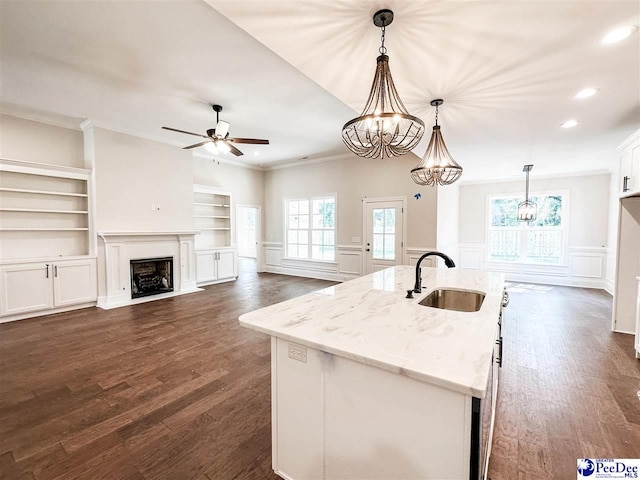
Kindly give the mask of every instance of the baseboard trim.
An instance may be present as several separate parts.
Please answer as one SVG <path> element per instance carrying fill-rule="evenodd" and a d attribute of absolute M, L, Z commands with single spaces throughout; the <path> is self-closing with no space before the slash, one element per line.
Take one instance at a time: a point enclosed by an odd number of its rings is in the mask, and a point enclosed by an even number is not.
<path fill-rule="evenodd" d="M 21 320 L 40 317 L 45 316 L 77 310 L 87 308 L 96 307 L 96 302 L 90 302 L 71 306 L 43 310 L 39 311 L 13 315 L 0 318 L 0 323 L 6 323 Z"/>
<path fill-rule="evenodd" d="M 194 293 L 204 290 L 200 288 L 195 288 L 181 291 L 138 298 L 136 299 L 129 299 L 126 301 L 121 301 L 108 303 L 106 297 L 99 297 L 97 305 L 100 308 L 104 310 L 108 310 L 128 306 L 169 298 L 186 294 Z"/>
<path fill-rule="evenodd" d="M 312 270 L 292 269 L 279 266 L 267 265 L 265 268 L 265 272 L 292 276 L 317 279 L 331 281 L 343 282 L 360 277 L 356 274 L 342 274 L 316 270 Z"/>

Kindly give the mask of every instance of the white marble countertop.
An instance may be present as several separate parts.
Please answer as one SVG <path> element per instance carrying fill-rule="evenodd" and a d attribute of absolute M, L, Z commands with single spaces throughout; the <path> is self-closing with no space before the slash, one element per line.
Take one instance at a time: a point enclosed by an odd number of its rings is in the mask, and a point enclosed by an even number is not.
<path fill-rule="evenodd" d="M 422 267 L 422 293 L 414 295 L 415 299 L 405 299 L 406 292 L 415 283 L 415 266 L 397 266 L 239 316 L 241 325 L 283 339 L 467 394 L 484 398 L 489 373 L 504 283 L 503 274 L 456 269 Z M 445 287 L 486 293 L 486 297 L 478 313 L 459 312 L 422 306 L 417 303 L 435 289 Z"/>

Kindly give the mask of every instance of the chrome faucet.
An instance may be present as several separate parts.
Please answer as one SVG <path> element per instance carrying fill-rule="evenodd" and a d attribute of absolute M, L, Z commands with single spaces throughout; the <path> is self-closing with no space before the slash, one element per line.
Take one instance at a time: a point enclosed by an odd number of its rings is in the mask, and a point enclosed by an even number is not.
<path fill-rule="evenodd" d="M 455 264 L 451 258 L 444 254 L 440 252 L 435 251 L 431 251 L 422 255 L 419 259 L 416 264 L 416 278 L 414 287 L 413 292 L 417 293 L 421 293 L 421 268 L 420 266 L 423 259 L 429 256 L 437 256 L 443 259 L 447 267 L 451 268 L 455 267 Z M 407 297 L 409 298 L 409 294 L 410 290 L 409 289 Z"/>

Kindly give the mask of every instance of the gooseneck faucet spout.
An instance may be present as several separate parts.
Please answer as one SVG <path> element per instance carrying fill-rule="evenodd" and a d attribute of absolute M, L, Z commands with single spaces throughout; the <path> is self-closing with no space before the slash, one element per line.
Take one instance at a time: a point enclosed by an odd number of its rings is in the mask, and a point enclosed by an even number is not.
<path fill-rule="evenodd" d="M 438 256 L 444 260 L 445 264 L 448 268 L 454 268 L 455 264 L 453 260 L 448 256 L 440 252 L 435 251 L 431 251 L 422 255 L 419 259 L 416 264 L 416 276 L 415 285 L 413 291 L 416 293 L 421 293 L 421 268 L 420 266 L 423 259 L 429 256 Z"/>

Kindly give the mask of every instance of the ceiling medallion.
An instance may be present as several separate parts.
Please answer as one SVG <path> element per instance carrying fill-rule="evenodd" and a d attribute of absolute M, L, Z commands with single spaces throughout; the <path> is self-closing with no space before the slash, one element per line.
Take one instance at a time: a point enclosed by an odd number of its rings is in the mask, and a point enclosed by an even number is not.
<path fill-rule="evenodd" d="M 423 121 L 408 112 L 399 96 L 393 81 L 389 67 L 389 58 L 386 54 L 387 50 L 384 45 L 386 27 L 393 22 L 393 14 L 391 10 L 385 9 L 375 13 L 373 17 L 373 23 L 382 30 L 377 66 L 371 90 L 366 104 L 360 116 L 351 120 L 344 125 L 342 131 L 342 138 L 347 147 L 358 156 L 368 158 L 381 158 L 404 155 L 413 149 L 419 142 L 425 130 Z"/>

